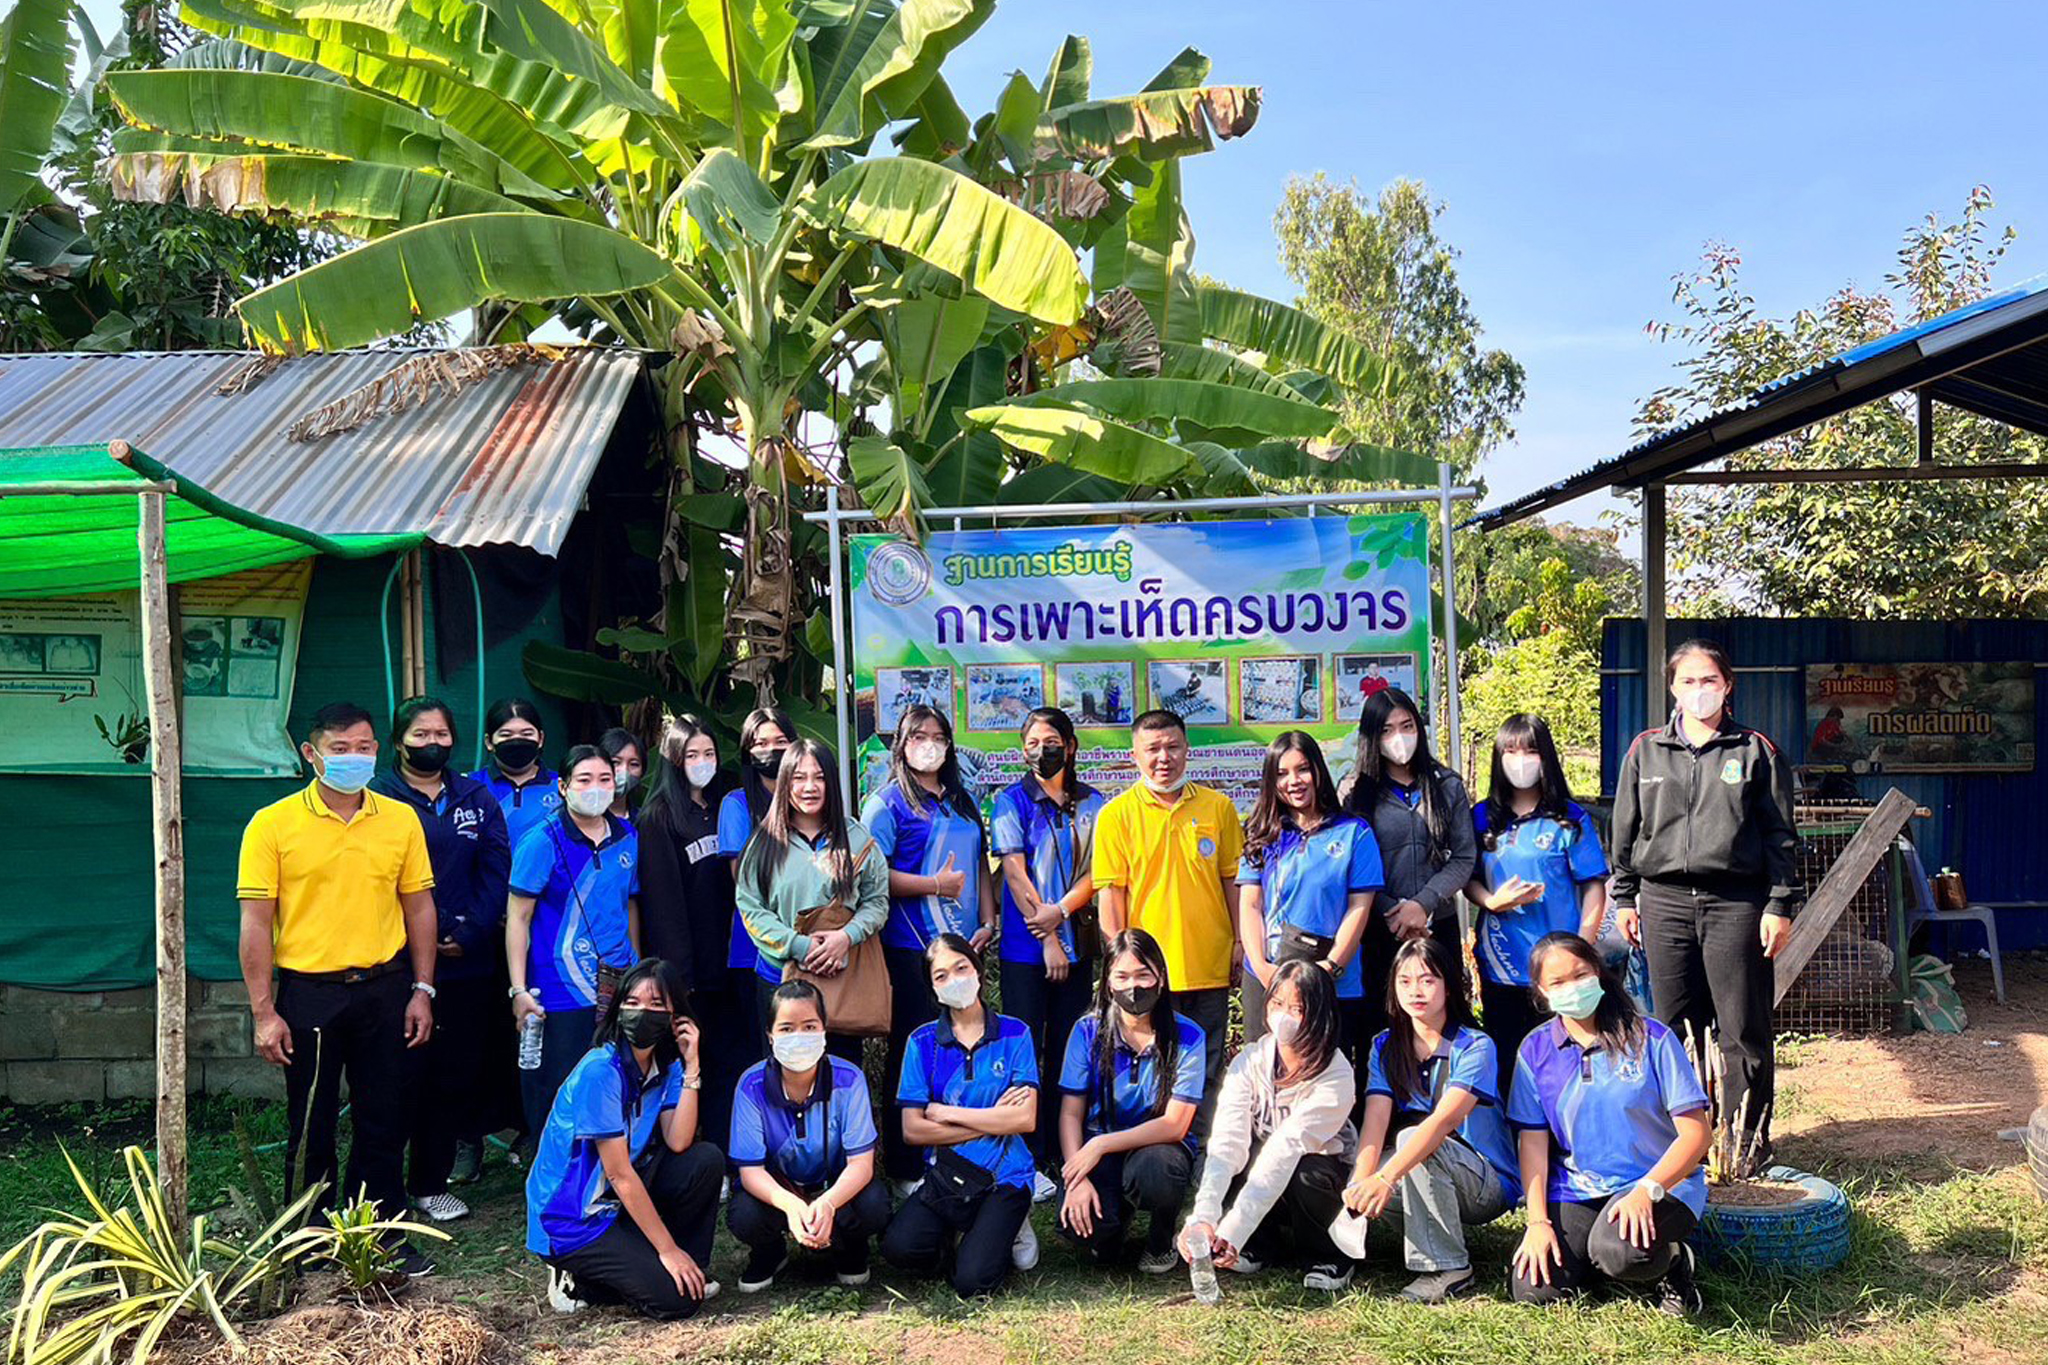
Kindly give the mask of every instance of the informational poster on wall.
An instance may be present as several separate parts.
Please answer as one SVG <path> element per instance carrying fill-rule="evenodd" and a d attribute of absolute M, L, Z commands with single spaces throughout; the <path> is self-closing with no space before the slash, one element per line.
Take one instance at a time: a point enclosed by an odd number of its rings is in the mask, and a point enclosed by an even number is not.
<path fill-rule="evenodd" d="M 1133 718 L 1154 707 L 1177 711 L 1189 729 L 1192 779 L 1219 788 L 1249 810 L 1268 743 L 1283 730 L 1302 729 L 1317 737 L 1339 779 L 1350 767 L 1357 719 L 1366 698 L 1389 687 L 1401 687 L 1426 705 L 1431 647 L 1428 526 L 1424 516 L 1404 515 L 1013 529 L 931 534 L 922 545 L 893 536 L 855 536 L 851 543 L 852 643 L 859 783 L 864 794 L 886 778 L 887 743 L 905 709 L 918 703 L 941 709 L 952 718 L 966 779 L 984 800 L 1023 773 L 1019 726 L 1034 707 L 1059 705 L 1078 727 L 1083 779 L 1112 793 L 1136 780 L 1129 756 Z"/>
<path fill-rule="evenodd" d="M 1858 772 L 2028 772 L 2034 767 L 2036 746 L 2035 669 L 2031 663 L 1956 663 L 1810 664 L 1806 666 L 1808 764 L 1816 768 Z"/>
<path fill-rule="evenodd" d="M 138 592 L 0 602 L 0 771 L 89 774 L 147 774 L 150 738 L 144 690 Z M 178 586 L 177 668 L 183 693 L 183 769 L 192 776 L 296 776 L 300 765 L 286 726 L 312 561 L 307 559 Z"/>

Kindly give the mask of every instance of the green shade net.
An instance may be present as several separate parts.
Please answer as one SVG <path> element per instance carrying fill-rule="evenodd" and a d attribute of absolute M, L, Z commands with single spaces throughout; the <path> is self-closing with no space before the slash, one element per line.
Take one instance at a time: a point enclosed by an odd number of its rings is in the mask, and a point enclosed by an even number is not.
<path fill-rule="evenodd" d="M 204 579 L 321 554 L 353 558 L 411 549 L 424 538 L 416 533 L 326 536 L 272 521 L 222 500 L 132 447 L 124 463 L 104 445 L 0 449 L 0 599 L 44 598 L 137 589 L 140 575 L 137 499 L 111 490 L 151 481 L 175 484 L 165 503 L 168 580 L 175 583 Z M 15 494 L 14 489 L 49 483 L 106 485 L 110 493 L 83 496 Z"/>

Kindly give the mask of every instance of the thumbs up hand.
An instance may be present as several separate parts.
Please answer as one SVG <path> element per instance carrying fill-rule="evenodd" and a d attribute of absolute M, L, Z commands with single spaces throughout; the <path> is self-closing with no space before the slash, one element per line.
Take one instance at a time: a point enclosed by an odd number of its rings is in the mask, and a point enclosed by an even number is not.
<path fill-rule="evenodd" d="M 933 875 L 934 894 L 942 898 L 957 899 L 963 891 L 965 883 L 965 874 L 957 868 L 956 855 L 950 850 L 944 865 L 940 871 Z"/>

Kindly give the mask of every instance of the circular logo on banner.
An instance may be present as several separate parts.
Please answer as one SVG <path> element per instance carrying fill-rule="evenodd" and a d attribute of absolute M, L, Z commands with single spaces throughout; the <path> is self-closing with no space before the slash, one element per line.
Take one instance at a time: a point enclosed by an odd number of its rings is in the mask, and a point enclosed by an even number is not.
<path fill-rule="evenodd" d="M 931 565 L 921 549 L 907 541 L 895 541 L 877 548 L 867 562 L 867 581 L 875 598 L 887 606 L 903 606 L 915 601 L 927 592 L 931 579 Z"/>

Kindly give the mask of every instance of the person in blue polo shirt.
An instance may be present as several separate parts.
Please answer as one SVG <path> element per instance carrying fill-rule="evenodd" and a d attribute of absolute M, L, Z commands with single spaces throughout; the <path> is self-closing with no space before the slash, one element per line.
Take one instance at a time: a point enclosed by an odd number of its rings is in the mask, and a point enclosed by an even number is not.
<path fill-rule="evenodd" d="M 1133 929 L 1122 932 L 1108 945 L 1095 1010 L 1077 1021 L 1067 1041 L 1060 1076 L 1064 1194 L 1059 1230 L 1084 1245 L 1099 1264 L 1115 1261 L 1136 1212 L 1149 1215 L 1147 1234 L 1138 1264 L 1142 1273 L 1163 1275 L 1180 1264 L 1172 1242 L 1192 1175 L 1195 1146 L 1190 1134 L 1206 1085 L 1206 1040 L 1200 1026 L 1174 1011 L 1163 952 L 1149 933 Z"/>
<path fill-rule="evenodd" d="M 962 785 L 950 719 L 934 708 L 917 703 L 904 709 L 891 744 L 888 782 L 868 798 L 859 818 L 887 861 L 890 903 L 881 939 L 892 985 L 892 1020 L 886 1055 L 884 1085 L 892 1089 L 899 1085 L 907 1041 L 913 1030 L 935 1017 L 926 976 L 924 954 L 940 933 L 955 932 L 981 949 L 994 937 L 995 903 L 990 884 L 986 840 L 978 806 Z M 901 1195 L 922 1175 L 925 1158 L 892 1126 L 884 1135 L 882 1165 Z"/>
<path fill-rule="evenodd" d="M 1240 936 L 1244 951 L 1243 1006 L 1247 1042 L 1263 1037 L 1266 995 L 1279 964 L 1291 960 L 1315 961 L 1336 976 L 1339 1001 L 1340 1046 L 1357 1075 L 1363 1075 L 1364 1051 L 1380 1025 L 1381 981 L 1366 981 L 1360 954 L 1375 895 L 1384 882 L 1378 844 L 1369 825 L 1343 810 L 1323 754 L 1314 737 L 1296 729 L 1279 735 L 1267 749 L 1258 798 L 1246 826 L 1245 848 L 1237 874 Z"/>
<path fill-rule="evenodd" d="M 607 813 L 614 798 L 612 765 L 597 748 L 585 745 L 568 751 L 560 786 L 566 804 L 560 816 L 531 830 L 514 850 L 505 938 L 515 1022 L 523 1028 L 529 1015 L 541 1017 L 542 1047 L 539 1066 L 520 1073 L 529 1131 L 537 1133 L 558 1088 L 591 1043 L 595 1021 L 624 971 L 638 959 L 637 897 L 639 889 L 637 838 L 628 824 Z"/>
<path fill-rule="evenodd" d="M 858 1063 L 826 1055 L 826 1008 L 817 987 L 800 979 L 782 983 L 770 998 L 769 1058 L 746 1071 L 735 1092 L 729 1156 L 741 1176 L 728 1209 L 728 1224 L 735 1237 L 749 1248 L 749 1258 L 737 1284 L 741 1294 L 767 1290 L 788 1261 L 790 1240 L 812 1251 L 829 1251 L 838 1284 L 851 1288 L 869 1282 L 869 1240 L 889 1222 L 890 1210 L 885 1188 L 875 1177 L 875 1149 L 878 1139 L 865 1078 Z"/>
<path fill-rule="evenodd" d="M 420 819 L 434 873 L 438 932 L 436 967 L 436 1030 L 426 1047 L 407 1054 L 416 1071 L 409 1082 L 414 1108 L 406 1191 L 417 1208 L 436 1223 L 467 1217 L 468 1205 L 448 1191 L 459 1139 L 479 1156 L 484 1135 L 511 1064 L 496 1036 L 505 1029 L 499 974 L 511 855 L 506 823 L 498 802 L 480 782 L 447 771 L 457 737 L 452 710 L 437 698 L 417 697 L 401 702 L 392 720 L 391 743 L 398 760 L 372 780 L 371 789 L 409 804 Z"/>
<path fill-rule="evenodd" d="M 1572 932 L 1596 942 L 1605 913 L 1608 864 L 1590 816 L 1572 798 L 1548 724 L 1526 712 L 1507 719 L 1494 741 L 1489 794 L 1473 811 L 1480 861 L 1466 894 L 1480 910 L 1475 946 L 1486 1032 L 1494 1041 L 1500 1064 L 1499 1094 L 1507 1094 L 1520 1044 L 1540 1019 L 1531 996 L 1528 957 L 1536 942 L 1553 932 Z"/>
<path fill-rule="evenodd" d="M 957 1237 L 949 1283 L 963 1298 L 990 1293 L 1000 1286 L 1011 1267 L 1028 1270 L 1037 1263 L 1038 1245 L 1029 1223 L 1034 1167 L 1027 1137 L 1035 1128 L 1039 1073 L 1029 1032 L 1020 1021 L 996 1013 L 983 1002 L 981 953 L 964 937 L 947 931 L 937 936 L 926 952 L 928 990 L 944 1013 L 911 1034 L 897 1096 L 906 1141 L 929 1152 L 926 1176 L 896 1213 L 882 1238 L 881 1253 L 890 1264 L 914 1274 L 935 1274 L 944 1263 L 947 1243 Z"/>
<path fill-rule="evenodd" d="M 1390 1025 L 1372 1044 L 1359 1151 L 1345 1195 L 1347 1209 L 1371 1219 L 1391 1211 L 1401 1216 L 1406 1265 L 1417 1277 L 1399 1296 L 1412 1302 L 1439 1303 L 1477 1287 L 1463 1228 L 1497 1219 L 1521 1194 L 1518 1160 L 1496 1084 L 1498 1070 L 1492 1041 L 1473 1026 L 1458 963 L 1433 936 L 1410 939 L 1396 950 L 1387 996 Z"/>
<path fill-rule="evenodd" d="M 529 831 L 558 814 L 563 803 L 557 775 L 543 766 L 540 758 L 545 740 L 541 714 L 532 700 L 506 697 L 493 703 L 486 712 L 484 723 L 485 744 L 490 762 L 469 776 L 484 785 L 499 802 L 506 820 L 511 846 L 515 849 Z"/>
<path fill-rule="evenodd" d="M 1703 1307 L 1693 1276 L 1693 1256 L 1685 1241 L 1703 1213 L 1707 1186 L 1701 1164 L 1712 1139 L 1707 1097 L 1677 1035 L 1657 1020 L 1642 1017 L 1593 947 L 1575 934 L 1552 934 L 1537 943 L 1530 962 L 1532 978 L 1556 1017 L 1530 1033 L 1521 1046 L 1507 1119 L 1519 1132 L 1519 1153 L 1529 1227 L 1514 1255 L 1511 1291 L 1516 1302 L 1549 1303 L 1606 1281 L 1658 1287 L 1657 1306 L 1673 1316 L 1691 1316 Z"/>
<path fill-rule="evenodd" d="M 679 977 L 660 959 L 647 959 L 628 970 L 601 1017 L 598 1043 L 576 1064 L 551 1106 L 527 1183 L 527 1247 L 550 1266 L 549 1301 L 558 1311 L 573 1312 L 590 1303 L 621 1302 L 645 1316 L 670 1320 L 691 1317 L 720 1287 L 707 1277 L 724 1158 L 715 1144 L 696 1140 L 700 1086 L 697 1027 L 677 1009 L 684 988 Z"/>
<path fill-rule="evenodd" d="M 1002 921 L 1000 945 L 1004 1005 L 1030 1028 L 1039 1049 L 1041 1076 L 1054 1073 L 1073 1027 L 1088 1010 L 1098 930 L 1087 913 L 1095 902 L 1092 872 L 1094 827 L 1105 797 L 1077 777 L 1078 738 L 1071 719 L 1059 708 L 1038 708 L 1027 716 L 1021 736 L 1028 775 L 998 792 L 993 804 L 990 833 L 1002 874 Z M 1043 1168 L 1060 1154 L 1059 1106 L 1042 1106 L 1035 1152 Z M 1058 1189 L 1042 1172 L 1035 1178 L 1034 1197 L 1049 1200 Z"/>

